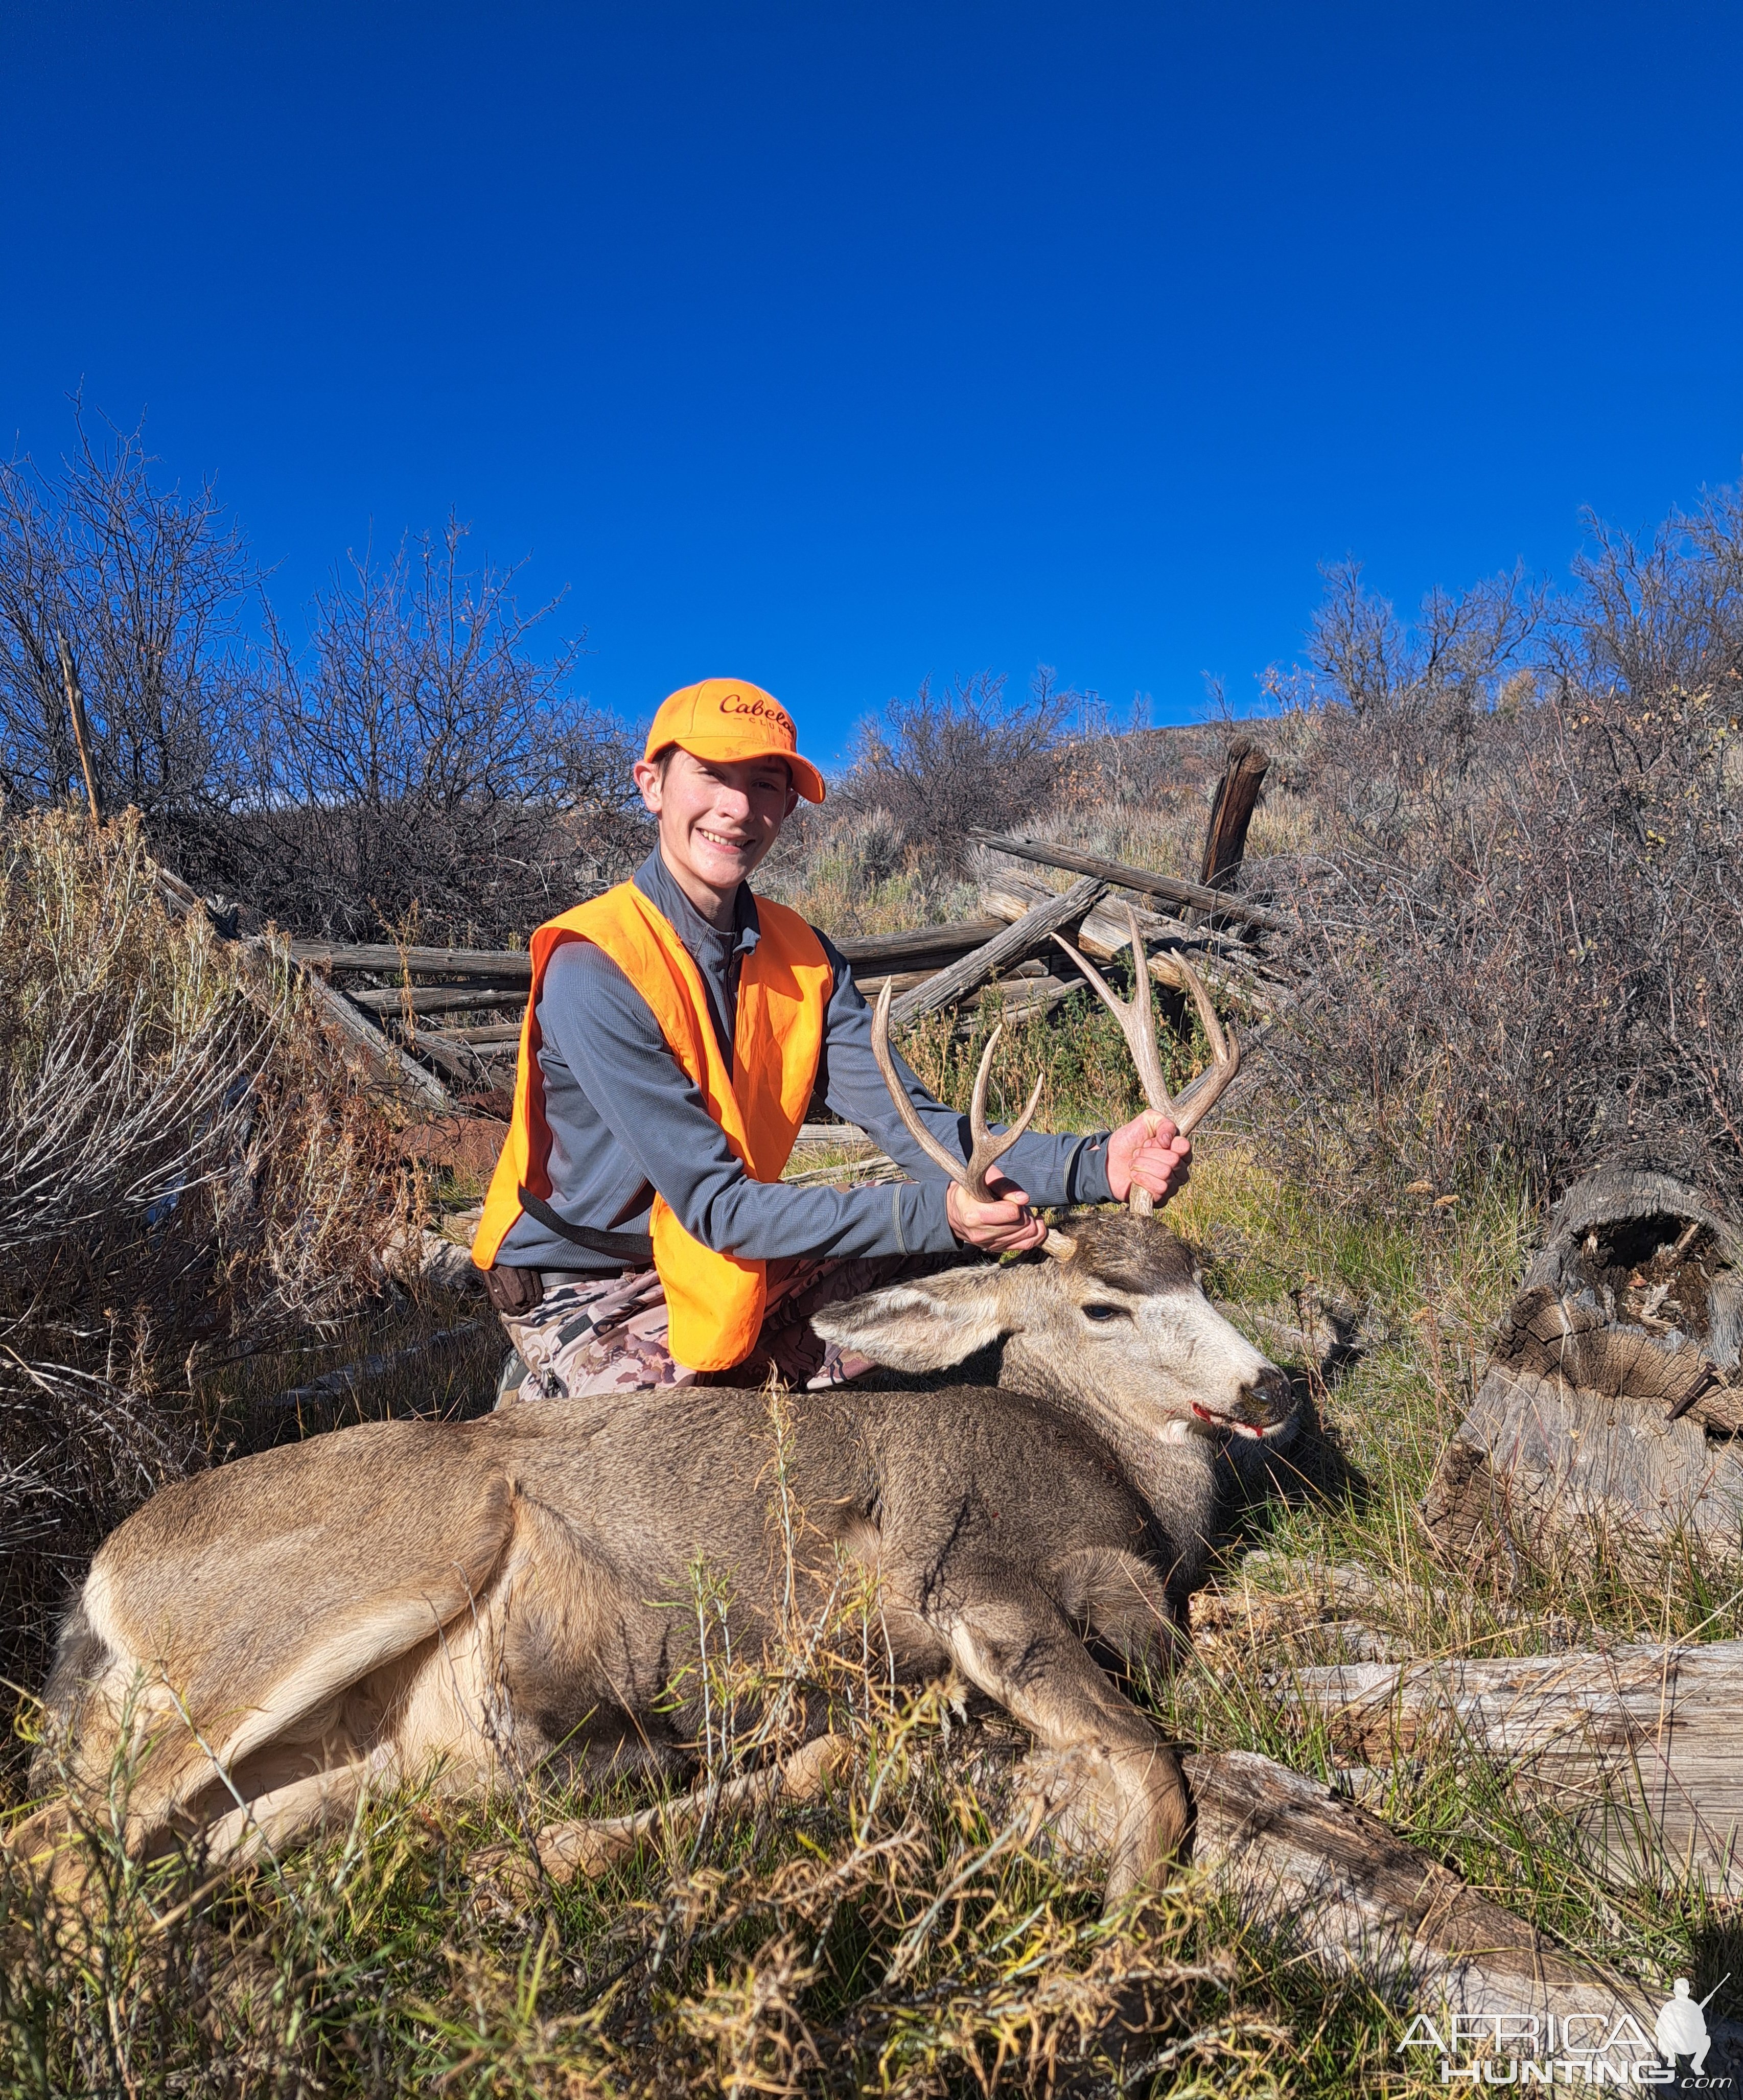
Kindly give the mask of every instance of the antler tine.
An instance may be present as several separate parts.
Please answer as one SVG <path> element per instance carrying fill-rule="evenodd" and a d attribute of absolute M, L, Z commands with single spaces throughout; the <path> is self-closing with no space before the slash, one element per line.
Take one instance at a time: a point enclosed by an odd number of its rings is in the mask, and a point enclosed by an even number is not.
<path fill-rule="evenodd" d="M 1037 1108 L 1044 1082 L 1044 1074 L 1038 1078 L 1022 1116 L 1002 1134 L 995 1135 L 987 1128 L 986 1100 L 990 1073 L 996 1048 L 1003 1033 L 1003 1023 L 995 1026 L 982 1053 L 973 1092 L 970 1110 L 970 1127 L 973 1149 L 968 1168 L 967 1190 L 981 1201 L 994 1201 L 986 1188 L 986 1176 L 991 1166 L 1023 1136 Z"/>
<path fill-rule="evenodd" d="M 974 1147 L 966 1166 L 933 1136 L 921 1120 L 895 1070 L 889 1040 L 891 988 L 888 982 L 881 989 L 874 1011 L 872 1035 L 874 1057 L 902 1123 L 929 1158 L 977 1200 L 987 1201 L 984 1178 L 988 1167 L 1022 1135 L 1037 1105 L 1042 1087 L 1039 1079 L 1021 1121 L 1001 1136 L 994 1138 L 986 1129 L 985 1097 L 992 1054 L 1003 1027 L 995 1028 L 982 1056 L 973 1097 L 970 1121 Z M 1076 1242 L 1069 1236 L 1049 1228 L 1043 1250 L 1056 1259 L 1069 1261 L 1076 1251 Z"/>
<path fill-rule="evenodd" d="M 1132 1054 L 1148 1107 L 1153 1111 L 1173 1116 L 1173 1105 L 1163 1075 L 1154 1027 L 1149 971 L 1135 915 L 1128 906 L 1127 915 L 1136 974 L 1136 984 L 1131 1000 L 1119 999 L 1093 965 L 1062 935 L 1057 933 L 1052 938 L 1074 961 L 1118 1021 Z"/>
<path fill-rule="evenodd" d="M 892 991 L 887 979 L 880 991 L 874 1010 L 872 1035 L 873 1055 L 902 1122 L 922 1150 L 951 1178 L 968 1189 L 968 1168 L 929 1131 L 917 1113 L 894 1067 L 889 1044 L 889 1011 Z"/>
<path fill-rule="evenodd" d="M 1203 984 L 1190 966 L 1176 958 L 1211 1046 L 1214 1058 L 1194 1099 L 1185 1104 L 1176 1118 L 1181 1135 L 1188 1135 L 1197 1127 L 1238 1072 L 1241 1060 L 1240 1041 L 1232 1028 L 1224 1032 Z"/>

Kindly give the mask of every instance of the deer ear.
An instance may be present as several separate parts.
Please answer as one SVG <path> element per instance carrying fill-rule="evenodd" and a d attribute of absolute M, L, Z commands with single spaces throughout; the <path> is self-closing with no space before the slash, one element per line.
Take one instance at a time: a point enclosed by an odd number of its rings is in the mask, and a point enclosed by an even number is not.
<path fill-rule="evenodd" d="M 993 1341 L 1008 1329 L 1004 1284 L 1008 1273 L 994 1263 L 946 1271 L 935 1277 L 898 1284 L 821 1308 L 812 1316 L 811 1326 L 823 1339 L 857 1351 L 887 1368 L 919 1374 L 946 1370 Z"/>

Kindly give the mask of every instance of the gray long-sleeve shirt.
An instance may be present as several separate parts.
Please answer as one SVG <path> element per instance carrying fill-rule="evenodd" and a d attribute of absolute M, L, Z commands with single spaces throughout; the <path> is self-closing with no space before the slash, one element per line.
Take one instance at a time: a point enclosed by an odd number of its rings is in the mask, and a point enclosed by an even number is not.
<path fill-rule="evenodd" d="M 947 1178 L 919 1148 L 899 1118 L 872 1053 L 871 1012 L 838 949 L 819 934 L 834 976 L 814 1093 L 916 1177 L 911 1182 L 845 1190 L 756 1182 L 736 1158 L 698 1088 L 673 1057 L 651 1008 L 616 964 L 591 942 L 564 942 L 549 960 L 537 1003 L 546 1119 L 551 1133 L 549 1206 L 570 1223 L 596 1229 L 646 1231 L 654 1190 L 660 1192 L 686 1230 L 704 1246 L 745 1259 L 947 1251 L 956 1244 L 946 1214 Z M 730 1063 L 741 962 L 760 938 L 754 897 L 741 885 L 732 932 L 719 932 L 701 919 L 655 849 L 633 879 L 691 954 L 706 989 L 717 1037 Z M 1059 1137 L 1030 1132 L 1006 1154 L 1000 1168 L 1038 1203 L 1108 1201 L 1105 1133 Z M 511 1266 L 612 1273 L 621 1265 L 565 1240 L 523 1213 L 507 1233 L 497 1259 Z M 971 1141 L 966 1118 L 932 1098 L 899 1057 L 896 1066 L 921 1118 L 947 1149 L 965 1158 Z"/>

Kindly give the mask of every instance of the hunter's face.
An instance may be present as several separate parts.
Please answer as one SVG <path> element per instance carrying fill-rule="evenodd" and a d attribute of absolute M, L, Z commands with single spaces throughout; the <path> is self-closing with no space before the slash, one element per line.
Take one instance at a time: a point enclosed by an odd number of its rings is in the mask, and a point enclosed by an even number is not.
<path fill-rule="evenodd" d="M 718 896 L 730 897 L 767 854 L 797 800 L 785 761 L 776 756 L 738 761 L 704 761 L 681 748 L 673 751 L 662 774 L 657 765 L 644 761 L 635 768 L 635 779 L 646 808 L 659 819 L 661 853 L 672 872 L 688 889 L 686 876 Z"/>

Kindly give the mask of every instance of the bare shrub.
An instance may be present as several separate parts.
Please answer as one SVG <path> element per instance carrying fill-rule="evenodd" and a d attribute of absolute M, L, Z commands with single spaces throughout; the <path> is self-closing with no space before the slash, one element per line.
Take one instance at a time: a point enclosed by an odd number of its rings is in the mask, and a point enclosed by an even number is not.
<path fill-rule="evenodd" d="M 642 840 L 628 782 L 630 753 L 621 730 L 570 694 L 580 644 L 565 642 L 541 659 L 532 643 L 551 605 L 523 614 L 513 596 L 514 571 L 461 566 L 466 528 L 451 518 L 442 536 L 406 541 L 386 563 L 358 556 L 313 602 L 307 648 L 294 650 L 276 623 L 251 673 L 256 734 L 232 885 L 259 908 L 288 924 L 341 937 L 371 935 L 416 917 L 425 938 L 523 936 L 553 911 L 626 873 Z"/>
<path fill-rule="evenodd" d="M 1026 816 L 1047 800 L 1056 779 L 1058 753 L 1066 726 L 1082 705 L 1081 695 L 1056 686 L 1051 670 L 1039 669 L 1026 701 L 1007 701 L 1003 677 L 984 672 L 938 692 L 926 681 L 912 699 L 889 701 L 880 720 L 862 724 L 852 766 L 836 792 L 844 808 L 858 814 L 882 810 L 901 838 L 941 873 L 960 874 L 969 845 L 964 833 L 973 825 L 999 828 Z"/>
<path fill-rule="evenodd" d="M 157 1487 L 210 1457 L 218 1423 L 196 1396 L 199 1361 L 239 1348 L 256 1348 L 333 1319 L 376 1287 L 377 1251 L 393 1229 L 400 1197 L 381 1116 L 320 1034 L 298 989 L 270 960 L 218 942 L 198 918 L 172 925 L 157 903 L 139 819 L 130 816 L 94 836 L 82 815 L 0 816 L 0 1676 L 27 1682 L 42 1657 L 48 1621 L 102 1533 Z"/>
<path fill-rule="evenodd" d="M 1555 616 L 1510 578 L 1458 601 L 1432 598 L 1414 634 L 1341 571 L 1317 633 L 1319 712 L 1298 719 L 1304 790 L 1315 805 L 1323 853 L 1300 869 L 1299 951 L 1314 992 L 1279 1048 L 1304 1117 L 1292 1127 L 1322 1173 L 1347 1171 L 1390 1191 L 1415 1177 L 1446 1192 L 1494 1174 L 1519 1175 L 1544 1196 L 1600 1161 L 1657 1164 L 1723 1189 L 1743 1176 L 1743 985 L 1738 747 L 1739 510 L 1728 497 L 1666 529 L 1647 549 L 1603 537 Z"/>
<path fill-rule="evenodd" d="M 539 648 L 549 605 L 523 615 L 513 596 L 514 571 L 461 565 L 462 526 L 405 542 L 386 563 L 364 554 L 314 600 L 307 641 L 294 644 L 268 604 L 263 646 L 246 636 L 242 615 L 260 581 L 242 536 L 207 482 L 189 494 L 163 483 L 139 429 L 95 431 L 76 404 L 74 450 L 51 472 L 21 457 L 0 465 L 0 792 L 15 805 L 53 807 L 84 794 L 59 652 L 63 635 L 70 646 L 91 729 L 95 783 L 107 813 L 137 808 L 158 853 L 187 880 L 302 933 L 368 937 L 417 923 L 430 938 L 507 939 L 627 871 L 641 849 L 622 730 L 572 691 L 579 644 Z"/>
<path fill-rule="evenodd" d="M 109 810 L 133 805 L 166 837 L 213 808 L 215 777 L 232 729 L 226 661 L 238 638 L 237 614 L 255 578 L 244 540 L 208 482 L 188 494 L 159 485 L 141 426 L 127 433 L 109 426 L 95 436 L 82 407 L 75 403 L 75 448 L 55 471 L 42 472 L 28 457 L 0 463 L 0 790 L 11 801 L 54 805 L 81 779 L 57 647 L 63 634 L 71 646 L 86 703 L 98 789 Z"/>

